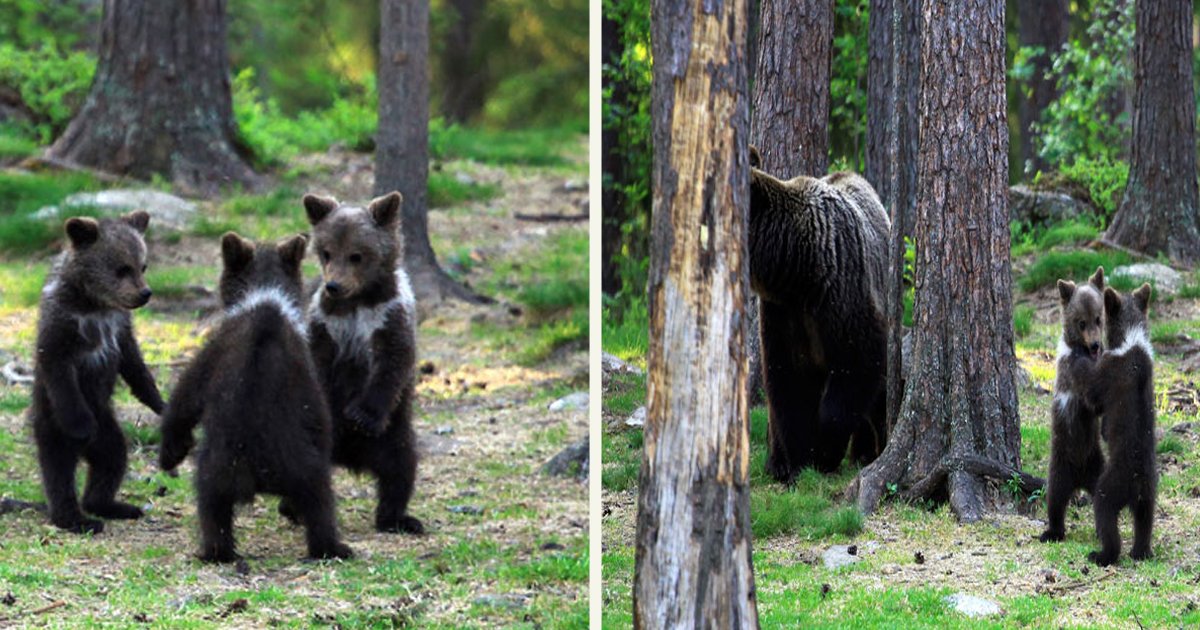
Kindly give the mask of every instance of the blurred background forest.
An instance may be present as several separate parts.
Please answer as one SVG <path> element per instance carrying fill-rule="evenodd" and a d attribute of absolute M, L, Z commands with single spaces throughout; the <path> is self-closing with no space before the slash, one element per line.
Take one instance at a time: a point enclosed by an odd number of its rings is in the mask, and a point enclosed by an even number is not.
<path fill-rule="evenodd" d="M 1103 232 L 1120 203 L 1128 175 L 1132 120 L 1134 4 L 1131 0 L 1008 0 L 1006 10 L 1010 184 L 1065 191 L 1095 209 L 1086 219 L 1088 233 Z M 604 0 L 603 101 L 604 166 L 603 181 L 603 271 L 605 346 L 634 354 L 645 345 L 645 293 L 648 259 L 651 167 L 650 102 L 651 70 L 649 0 Z M 835 0 L 828 128 L 830 171 L 846 169 L 864 172 L 868 146 L 869 91 L 868 62 L 873 33 L 869 27 L 870 0 Z M 1038 236 L 1018 220 L 1013 225 L 1013 245 Z M 748 58 L 752 73 L 755 62 L 756 20 L 751 18 Z M 760 1 L 751 0 L 751 12 L 756 14 Z M 1193 40 L 1200 33 L 1193 17 Z M 1200 56 L 1196 56 L 1192 67 L 1200 69 Z"/>
<path fill-rule="evenodd" d="M 336 144 L 359 151 L 372 150 L 377 117 L 375 82 L 380 12 L 378 0 L 299 0 L 292 2 L 236 0 L 228 3 L 228 42 L 233 80 L 233 103 L 241 141 L 252 153 L 255 168 L 272 167 L 301 152 L 322 150 Z M 431 151 L 435 158 L 460 127 L 495 131 L 541 129 L 572 135 L 587 131 L 587 3 L 580 0 L 432 0 L 430 13 Z M 65 128 L 86 97 L 95 67 L 102 6 L 101 0 L 0 0 L 0 161 L 23 157 L 52 142 Z"/>

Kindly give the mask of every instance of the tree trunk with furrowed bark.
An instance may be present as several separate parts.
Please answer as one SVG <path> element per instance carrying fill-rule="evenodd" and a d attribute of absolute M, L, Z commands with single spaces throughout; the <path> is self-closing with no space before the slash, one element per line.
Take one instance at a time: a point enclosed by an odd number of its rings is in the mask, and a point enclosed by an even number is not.
<path fill-rule="evenodd" d="M 1007 128 L 1006 123 L 1004 2 L 996 1 L 984 4 L 962 0 L 924 0 L 921 4 L 922 17 L 920 139 L 915 218 L 916 292 L 913 353 L 898 418 L 884 453 L 852 482 L 848 493 L 865 513 L 873 511 L 891 483 L 903 490 L 920 488 L 924 497 L 945 498 L 962 521 L 974 521 L 1002 502 L 996 486 L 987 482 L 996 470 L 1018 470 L 1020 441 L 1011 314 L 1011 279 L 1007 201 Z"/>
<path fill-rule="evenodd" d="M 636 559 L 633 593 L 635 628 L 756 628 L 757 624 L 749 513 L 749 445 L 744 312 L 748 287 L 747 224 L 749 197 L 748 133 L 749 117 L 746 90 L 746 0 L 654 0 L 652 7 L 654 69 L 653 92 L 654 150 L 652 240 L 649 291 L 648 413 L 639 490 Z"/>
<path fill-rule="evenodd" d="M 226 51 L 226 0 L 105 0 L 101 28 L 97 69 L 86 101 L 59 139 L 46 151 L 49 159 L 142 179 L 162 175 L 184 192 L 209 195 L 232 186 L 253 186 L 259 181 L 238 144 L 232 107 L 228 57 Z"/>

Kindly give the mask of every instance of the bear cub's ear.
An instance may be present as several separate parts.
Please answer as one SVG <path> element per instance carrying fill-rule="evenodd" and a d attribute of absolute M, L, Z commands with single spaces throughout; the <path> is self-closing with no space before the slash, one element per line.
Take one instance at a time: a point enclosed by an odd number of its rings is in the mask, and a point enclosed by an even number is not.
<path fill-rule="evenodd" d="M 1122 303 L 1122 299 L 1119 293 L 1111 287 L 1107 287 L 1104 292 L 1104 306 L 1107 319 L 1115 319 L 1121 310 Z"/>
<path fill-rule="evenodd" d="M 1139 311 L 1144 315 L 1148 313 L 1148 306 L 1152 292 L 1152 288 L 1149 283 L 1145 283 L 1135 291 L 1133 293 L 1134 302 Z"/>
<path fill-rule="evenodd" d="M 99 223 L 95 219 L 88 217 L 74 217 L 67 220 L 65 224 L 65 231 L 74 249 L 79 250 L 85 248 L 98 240 L 100 231 Z"/>
<path fill-rule="evenodd" d="M 1076 290 L 1076 286 L 1074 282 L 1060 279 L 1057 282 L 1057 286 L 1059 291 L 1061 302 L 1064 306 L 1068 303 Z"/>
<path fill-rule="evenodd" d="M 1089 279 L 1089 283 L 1099 291 L 1103 291 L 1105 287 L 1104 271 L 1102 265 L 1096 269 L 1094 274 Z"/>
<path fill-rule="evenodd" d="M 397 224 L 403 199 L 402 195 L 398 191 L 394 191 L 385 195 L 376 198 L 371 201 L 368 206 L 368 210 L 374 221 L 379 227 L 388 228 L 392 228 Z"/>
<path fill-rule="evenodd" d="M 335 198 L 311 194 L 306 194 L 303 198 L 303 204 L 305 208 L 308 219 L 311 225 L 316 225 L 323 220 L 339 206 L 338 202 Z"/>
<path fill-rule="evenodd" d="M 299 268 L 301 264 L 305 254 L 308 241 L 308 237 L 303 234 L 299 234 L 278 244 L 276 249 L 282 261 L 290 268 Z"/>
<path fill-rule="evenodd" d="M 254 243 L 233 232 L 227 232 L 222 238 L 222 254 L 223 262 L 227 270 L 238 271 L 244 268 L 253 260 L 255 247 Z"/>
<path fill-rule="evenodd" d="M 752 168 L 757 168 L 761 169 L 761 156 L 757 148 L 752 145 L 749 148 L 749 163 Z"/>
<path fill-rule="evenodd" d="M 132 227 L 140 233 L 145 234 L 151 216 L 146 212 L 141 210 L 132 212 L 120 217 L 121 221 Z"/>

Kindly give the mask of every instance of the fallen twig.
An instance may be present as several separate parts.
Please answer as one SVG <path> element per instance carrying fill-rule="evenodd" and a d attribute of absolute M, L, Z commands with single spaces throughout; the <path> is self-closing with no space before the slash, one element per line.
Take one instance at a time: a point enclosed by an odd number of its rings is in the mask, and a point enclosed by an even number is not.
<path fill-rule="evenodd" d="M 563 214 L 559 213 L 545 214 L 534 214 L 515 213 L 514 218 L 518 220 L 536 222 L 564 222 L 585 221 L 589 219 L 588 213 L 576 214 Z"/>
<path fill-rule="evenodd" d="M 34 615 L 42 614 L 65 606 L 68 604 L 63 600 L 56 600 L 55 602 L 31 611 L 27 614 Z"/>

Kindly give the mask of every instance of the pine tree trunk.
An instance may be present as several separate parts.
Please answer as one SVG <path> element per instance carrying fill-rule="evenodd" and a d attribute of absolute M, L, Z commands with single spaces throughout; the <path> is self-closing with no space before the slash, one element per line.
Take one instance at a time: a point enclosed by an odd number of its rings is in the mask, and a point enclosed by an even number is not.
<path fill-rule="evenodd" d="M 652 7 L 654 70 L 653 102 L 654 152 L 652 247 L 649 293 L 648 412 L 639 494 L 634 602 L 634 628 L 756 628 L 757 619 L 752 567 L 749 512 L 749 445 L 743 313 L 748 282 L 746 222 L 749 202 L 748 131 L 749 121 L 744 53 L 746 41 L 746 0 L 713 4 L 703 0 L 653 0 Z"/>
<path fill-rule="evenodd" d="M 446 40 L 443 44 L 441 64 L 443 80 L 442 111 L 449 122 L 466 123 L 475 118 L 482 111 L 489 82 L 486 63 L 482 64 L 478 61 L 477 38 L 478 25 L 484 15 L 485 3 L 481 0 L 446 0 L 454 15 L 453 25 L 448 31 Z"/>
<path fill-rule="evenodd" d="M 1022 94 L 1018 104 L 1022 168 L 1024 172 L 1030 173 L 1047 170 L 1048 165 L 1037 155 L 1033 140 L 1035 135 L 1033 124 L 1039 120 L 1044 109 L 1060 95 L 1054 77 L 1046 77 L 1052 66 L 1051 55 L 1060 50 L 1067 40 L 1070 28 L 1069 9 L 1069 0 L 1018 0 L 1019 43 L 1024 47 L 1040 47 L 1045 51 L 1030 60 L 1033 66 L 1033 76 L 1027 81 L 1030 91 L 1029 97 Z"/>
<path fill-rule="evenodd" d="M 259 182 L 237 144 L 236 124 L 233 116 L 226 39 L 226 0 L 105 0 L 101 27 L 98 65 L 88 97 L 63 134 L 46 152 L 49 158 L 140 179 L 163 176 L 184 192 L 207 195 L 235 185 L 253 186 Z"/>
<path fill-rule="evenodd" d="M 1195 106 L 1192 72 L 1192 4 L 1184 0 L 1136 2 L 1135 75 L 1132 151 L 1128 183 L 1120 206 L 1105 236 L 1108 241 L 1152 256 L 1163 252 L 1174 261 L 1190 264 L 1200 261 L 1200 222 L 1197 181 Z"/>
<path fill-rule="evenodd" d="M 864 512 L 873 512 L 889 483 L 921 488 L 925 496 L 947 497 L 957 517 L 973 522 L 1000 502 L 996 491 L 960 462 L 982 459 L 1006 469 L 1018 469 L 1020 436 L 1014 370 L 1007 202 L 1007 128 L 1006 123 L 1004 3 L 999 0 L 983 5 L 965 0 L 924 0 L 921 5 L 923 19 L 919 162 L 915 233 L 916 261 L 916 297 L 912 364 L 897 422 L 884 453 L 852 482 L 849 492 Z"/>
<path fill-rule="evenodd" d="M 868 39 L 867 122 L 867 140 L 864 176 L 875 189 L 886 209 L 891 210 L 894 204 L 891 167 L 894 162 L 894 156 L 890 154 L 892 138 L 895 132 L 895 121 L 893 109 L 893 99 L 895 95 L 893 33 L 895 25 L 893 6 L 893 0 L 871 0 L 869 8 Z"/>
<path fill-rule="evenodd" d="M 453 297 L 475 302 L 486 300 L 450 278 L 439 266 L 428 237 L 428 218 L 427 213 L 429 96 L 428 54 L 429 0 L 381 0 L 380 54 L 377 78 L 378 98 L 378 131 L 376 141 L 374 194 L 381 195 L 396 190 L 402 192 L 402 230 L 405 246 L 405 266 L 418 298 L 425 300 Z"/>
<path fill-rule="evenodd" d="M 614 125 L 607 125 L 602 131 L 602 171 L 604 175 L 602 186 L 602 258 L 601 262 L 602 292 L 614 296 L 621 288 L 623 279 L 619 277 L 618 262 L 621 256 L 622 235 L 621 226 L 632 217 L 632 209 L 627 207 L 627 199 L 622 189 L 626 183 L 625 164 L 627 159 L 619 140 L 619 129 Z M 610 16 L 605 15 L 602 22 L 602 60 L 606 67 L 616 69 L 620 67 L 620 59 L 625 47 L 620 24 Z M 628 106 L 627 89 L 621 76 L 616 70 L 604 73 L 603 79 L 604 87 L 608 95 L 606 106 L 623 110 Z"/>
<path fill-rule="evenodd" d="M 760 152 L 763 170 L 781 178 L 788 178 L 796 175 L 823 176 L 828 168 L 829 143 L 828 124 L 830 105 L 830 84 L 834 17 L 832 0 L 761 0 L 757 29 L 758 33 L 751 142 Z M 752 402 L 760 401 L 763 382 L 760 329 L 760 305 L 758 296 L 750 295 L 747 316 L 750 327 L 748 343 L 748 359 L 751 371 L 747 386 Z"/>

